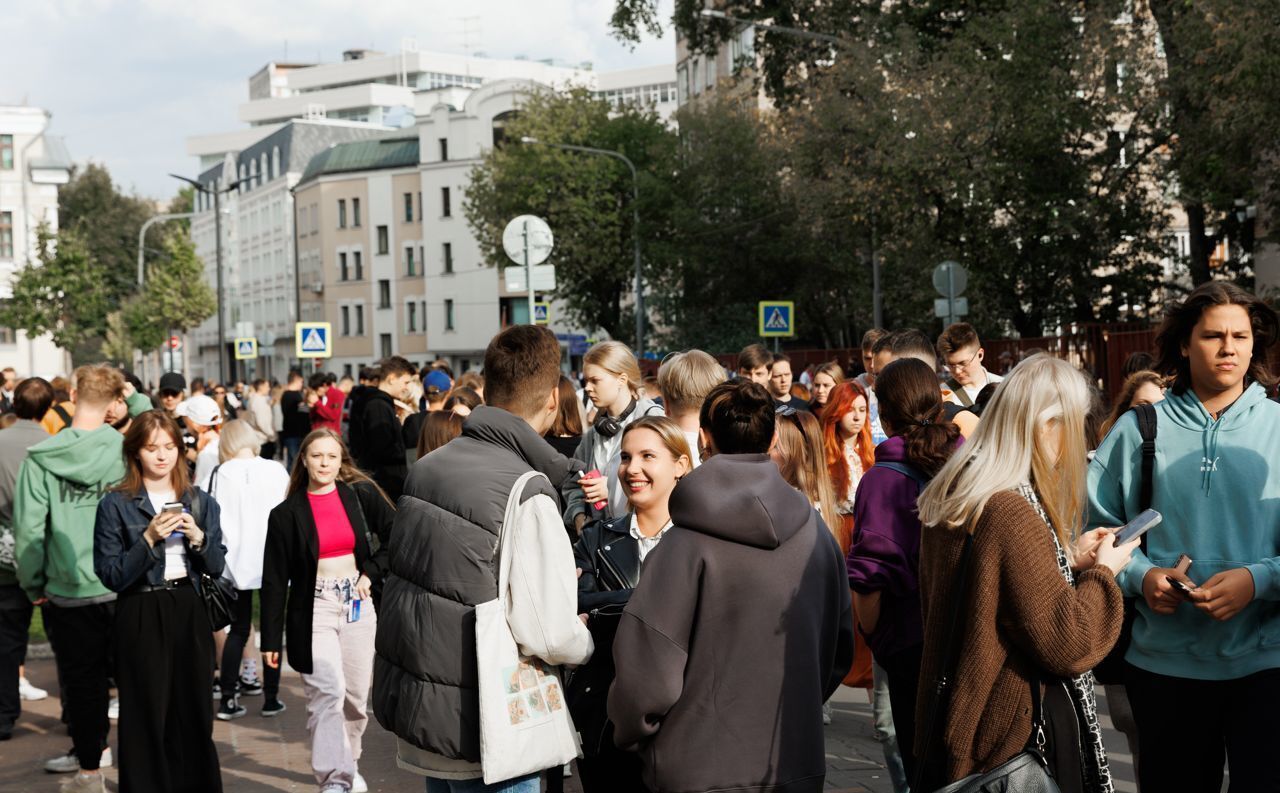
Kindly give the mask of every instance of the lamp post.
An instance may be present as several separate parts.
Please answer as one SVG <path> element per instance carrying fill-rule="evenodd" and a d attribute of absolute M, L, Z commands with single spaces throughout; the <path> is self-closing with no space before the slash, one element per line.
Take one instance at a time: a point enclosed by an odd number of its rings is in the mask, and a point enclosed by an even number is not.
<path fill-rule="evenodd" d="M 222 189 L 215 186 L 212 190 L 195 180 L 175 174 L 168 174 L 172 177 L 188 183 L 197 191 L 213 197 L 215 222 L 215 267 L 216 271 L 218 352 L 219 379 L 224 382 L 227 375 L 225 363 L 226 354 L 225 343 L 223 274 L 222 259 L 221 212 L 220 199 L 221 195 L 237 189 L 242 180 L 235 180 Z"/>
<path fill-rule="evenodd" d="M 144 285 L 145 276 L 144 265 L 144 241 L 147 230 L 156 223 L 179 219 L 189 219 L 194 217 L 194 213 L 166 213 L 154 216 L 146 221 L 140 229 L 138 240 L 137 273 L 137 282 L 140 293 Z M 169 337 L 173 334 L 166 334 L 165 346 L 169 348 L 169 370 L 172 371 L 173 363 L 173 352 Z M 143 361 L 145 366 L 146 360 L 144 356 Z M 144 371 L 144 380 L 147 373 Z"/>
<path fill-rule="evenodd" d="M 772 24 L 764 24 L 758 20 L 748 19 L 732 16 L 716 9 L 704 9 L 699 12 L 701 17 L 722 20 L 746 26 L 747 25 L 766 31 L 811 40 L 819 41 L 841 47 L 849 46 L 850 42 L 835 35 L 810 31 L 794 27 Z M 880 260 L 876 252 L 876 241 L 875 220 L 873 215 L 871 234 L 871 249 L 870 253 L 872 272 L 873 312 L 873 325 L 878 328 L 883 328 L 883 309 Z"/>
<path fill-rule="evenodd" d="M 631 160 L 618 151 L 575 145 L 546 142 L 526 136 L 520 139 L 522 144 L 540 145 L 565 150 L 610 157 L 622 161 L 630 170 L 633 182 L 633 250 L 634 262 L 635 320 L 635 349 L 637 357 L 643 357 L 644 349 L 644 318 L 643 285 L 640 247 L 638 199 L 639 195 L 637 170 Z M 532 283 L 528 286 L 532 291 Z"/>

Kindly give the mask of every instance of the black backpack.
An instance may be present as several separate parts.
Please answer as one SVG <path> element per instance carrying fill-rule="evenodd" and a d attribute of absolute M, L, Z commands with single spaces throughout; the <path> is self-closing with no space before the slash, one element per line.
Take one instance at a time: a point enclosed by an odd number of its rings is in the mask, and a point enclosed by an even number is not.
<path fill-rule="evenodd" d="M 1145 404 L 1133 407 L 1142 441 L 1141 477 L 1138 509 L 1139 513 L 1149 508 L 1152 500 L 1154 466 L 1157 430 L 1157 414 L 1154 405 Z M 1130 645 L 1133 625 L 1136 615 L 1136 598 L 1126 598 L 1124 602 L 1124 619 L 1119 638 L 1109 654 L 1093 671 L 1098 682 L 1109 685 L 1124 683 L 1126 663 L 1124 657 Z M 1145 533 L 1140 540 L 1141 550 L 1145 553 L 1147 549 L 1147 539 Z"/>

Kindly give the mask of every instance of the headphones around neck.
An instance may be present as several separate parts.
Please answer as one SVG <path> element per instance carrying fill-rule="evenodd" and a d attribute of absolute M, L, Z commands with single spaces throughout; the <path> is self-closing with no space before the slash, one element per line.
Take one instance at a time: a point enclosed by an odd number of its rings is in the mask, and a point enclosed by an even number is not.
<path fill-rule="evenodd" d="M 595 421 L 593 426 L 597 433 L 606 438 L 613 438 L 622 431 L 624 423 L 634 411 L 637 405 L 637 400 L 633 397 L 628 406 L 618 418 L 611 416 L 606 411 L 602 411 Z"/>

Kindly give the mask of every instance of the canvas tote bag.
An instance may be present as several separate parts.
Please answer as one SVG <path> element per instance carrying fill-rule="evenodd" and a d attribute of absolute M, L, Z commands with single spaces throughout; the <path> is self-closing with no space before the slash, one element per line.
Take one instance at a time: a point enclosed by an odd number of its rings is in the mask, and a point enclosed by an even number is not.
<path fill-rule="evenodd" d="M 497 545 L 499 574 L 497 599 L 476 606 L 476 631 L 480 716 L 481 759 L 484 783 L 489 785 L 563 765 L 581 756 L 579 740 L 566 704 L 558 668 L 549 666 L 537 658 L 522 656 L 508 624 L 509 578 L 512 560 L 507 541 L 518 528 L 514 524 L 514 517 L 527 482 L 542 473 L 531 471 L 517 479 L 509 497 Z"/>

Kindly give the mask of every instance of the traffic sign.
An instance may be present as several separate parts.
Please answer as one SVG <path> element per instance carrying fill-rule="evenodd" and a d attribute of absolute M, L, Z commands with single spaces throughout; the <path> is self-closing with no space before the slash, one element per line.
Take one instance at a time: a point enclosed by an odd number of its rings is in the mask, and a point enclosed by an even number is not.
<path fill-rule="evenodd" d="M 250 360 L 258 358 L 258 343 L 256 338 L 235 338 L 235 360 Z"/>
<path fill-rule="evenodd" d="M 946 298 L 939 298 L 935 299 L 935 314 L 940 318 L 947 320 L 951 317 L 958 317 L 967 315 L 969 310 L 967 297 L 958 297 L 953 300 L 949 300 Z"/>
<path fill-rule="evenodd" d="M 958 263 L 953 261 L 943 261 L 932 272 L 932 282 L 938 293 L 944 297 L 957 297 L 963 294 L 967 286 L 967 280 L 968 274 L 966 269 Z"/>
<path fill-rule="evenodd" d="M 763 337 L 795 337 L 795 320 L 794 303 L 790 301 L 760 301 L 758 305 L 758 313 L 759 335 Z"/>
<path fill-rule="evenodd" d="M 528 268 L 532 273 L 533 286 L 535 291 L 549 292 L 556 290 L 556 274 L 555 265 L 541 265 Z M 527 287 L 526 269 L 522 267 L 508 266 L 503 269 L 505 285 L 509 292 L 524 292 Z"/>
<path fill-rule="evenodd" d="M 296 355 L 300 358 L 325 358 L 332 357 L 332 339 L 331 324 L 327 322 L 297 322 L 295 326 L 295 337 Z"/>
<path fill-rule="evenodd" d="M 550 304 L 546 302 L 536 302 L 534 305 L 534 324 L 541 325 L 545 325 L 549 324 L 551 311 Z"/>
<path fill-rule="evenodd" d="M 504 251 L 515 264 L 532 266 L 541 264 L 548 259 L 555 242 L 549 225 L 539 217 L 531 215 L 521 215 L 509 222 L 503 231 L 503 243 Z"/>
<path fill-rule="evenodd" d="M 171 335 L 168 340 L 167 343 L 168 348 L 175 351 L 178 351 L 182 349 L 183 344 L 180 336 L 176 335 Z"/>

